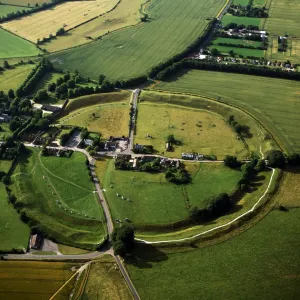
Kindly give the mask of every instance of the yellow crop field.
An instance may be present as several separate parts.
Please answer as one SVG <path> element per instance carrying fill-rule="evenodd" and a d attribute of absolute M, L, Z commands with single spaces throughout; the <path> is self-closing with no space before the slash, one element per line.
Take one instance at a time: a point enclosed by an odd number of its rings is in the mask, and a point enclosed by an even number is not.
<path fill-rule="evenodd" d="M 13 33 L 33 42 L 36 43 L 38 39 L 41 40 L 45 37 L 49 37 L 50 33 L 55 37 L 57 30 L 63 27 L 67 31 L 77 26 L 109 11 L 113 9 L 118 2 L 118 0 L 97 0 L 95 1 L 74 1 L 61 4 L 49 9 L 15 20 L 4 23 L 2 27 Z"/>
<path fill-rule="evenodd" d="M 46 49 L 48 52 L 52 52 L 61 50 L 69 48 L 83 44 L 92 42 L 95 39 L 109 32 L 115 31 L 125 27 L 134 25 L 140 22 L 140 17 L 141 15 L 139 10 L 141 6 L 146 0 L 121 0 L 120 4 L 112 11 L 104 15 L 90 21 L 84 24 L 69 31 L 67 35 L 62 35 L 48 43 L 43 44 L 42 48 Z"/>
<path fill-rule="evenodd" d="M 2 261 L 0 263 L 0 299 L 8 299 L 12 300 L 23 299 L 39 300 L 48 299 L 74 274 L 76 264 L 48 262 Z M 64 291 L 64 297 L 61 299 L 68 299 L 71 291 L 70 289 Z"/>

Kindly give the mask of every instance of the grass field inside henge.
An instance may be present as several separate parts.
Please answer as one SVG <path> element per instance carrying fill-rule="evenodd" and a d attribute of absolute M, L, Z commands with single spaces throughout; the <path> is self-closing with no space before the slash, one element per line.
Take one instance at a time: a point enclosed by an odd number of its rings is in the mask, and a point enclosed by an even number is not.
<path fill-rule="evenodd" d="M 300 150 L 300 140 L 299 131 L 300 117 L 298 112 L 300 111 L 300 83 L 296 81 L 256 76 L 197 70 L 190 70 L 185 73 L 176 80 L 167 82 L 163 82 L 156 86 L 156 89 L 164 90 L 174 92 L 188 93 L 202 95 L 216 99 L 220 97 L 222 101 L 243 108 L 259 119 L 281 142 L 287 152 L 296 152 Z"/>

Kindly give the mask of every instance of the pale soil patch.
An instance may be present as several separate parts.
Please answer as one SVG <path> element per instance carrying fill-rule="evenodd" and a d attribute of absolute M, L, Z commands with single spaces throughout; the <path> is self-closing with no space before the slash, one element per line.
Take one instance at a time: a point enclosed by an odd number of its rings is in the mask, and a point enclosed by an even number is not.
<path fill-rule="evenodd" d="M 113 8 L 117 4 L 118 0 L 98 0 L 94 1 L 74 1 L 61 4 L 54 7 L 17 20 L 15 20 L 2 24 L 3 28 L 8 30 L 35 43 L 45 37 L 49 37 L 50 34 L 55 35 L 58 29 L 63 28 L 67 31 L 89 20 L 107 12 Z"/>

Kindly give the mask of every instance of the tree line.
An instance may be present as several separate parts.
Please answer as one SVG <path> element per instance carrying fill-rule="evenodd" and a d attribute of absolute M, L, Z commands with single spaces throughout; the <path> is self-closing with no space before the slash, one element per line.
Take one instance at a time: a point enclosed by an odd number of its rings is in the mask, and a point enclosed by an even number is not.
<path fill-rule="evenodd" d="M 280 68 L 270 68 L 266 66 L 261 66 L 241 64 L 225 64 L 219 63 L 212 61 L 205 61 L 190 59 L 185 59 L 181 61 L 173 64 L 168 67 L 162 71 L 157 74 L 157 79 L 161 80 L 165 80 L 177 73 L 183 69 L 193 69 L 214 71 L 223 72 L 244 74 L 262 76 L 287 79 L 294 80 L 300 80 L 300 72 L 288 72 Z"/>

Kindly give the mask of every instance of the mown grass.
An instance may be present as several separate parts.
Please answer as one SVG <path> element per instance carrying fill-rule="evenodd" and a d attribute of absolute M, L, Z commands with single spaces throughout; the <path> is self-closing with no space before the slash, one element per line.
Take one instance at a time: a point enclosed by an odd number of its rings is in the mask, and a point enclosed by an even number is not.
<path fill-rule="evenodd" d="M 241 157 L 247 156 L 247 152 L 242 141 L 237 140 L 237 135 L 222 117 L 209 111 L 192 109 L 183 107 L 165 104 L 156 104 L 149 102 L 141 102 L 138 107 L 138 112 L 137 133 L 133 142 L 140 144 L 150 144 L 160 153 L 170 157 L 174 157 L 181 158 L 181 154 L 185 152 L 195 152 L 207 155 L 216 155 L 218 159 L 222 159 L 227 155 L 237 155 Z M 167 138 L 171 133 L 183 145 L 174 145 L 174 151 L 170 152 L 165 151 Z M 150 134 L 153 138 L 148 138 L 146 134 Z M 140 100 L 143 101 L 143 95 Z M 220 143 L 221 139 L 224 142 Z"/>
<path fill-rule="evenodd" d="M 144 240 L 151 241 L 172 241 L 185 238 L 191 238 L 194 236 L 201 233 L 223 225 L 227 224 L 244 213 L 250 210 L 258 201 L 262 197 L 264 193 L 267 188 L 271 178 L 271 171 L 264 171 L 256 178 L 251 191 L 249 191 L 242 196 L 228 213 L 220 217 L 212 222 L 191 226 L 184 228 L 167 232 L 158 231 L 152 230 L 147 231 L 137 229 L 136 234 L 137 238 Z M 215 234 L 225 229 L 224 227 L 223 229 L 213 231 L 211 234 Z M 202 245 L 201 240 L 194 239 L 196 243 Z M 260 203 L 264 203 L 268 199 L 263 198 Z M 278 175 L 277 173 L 273 180 L 275 181 Z M 208 173 L 207 176 L 211 178 L 212 175 Z M 193 241 L 190 239 L 187 243 Z M 223 187 L 224 191 L 226 189 Z M 226 181 L 226 178 L 223 179 Z"/>
<path fill-rule="evenodd" d="M 266 151 L 275 146 L 271 141 L 264 141 L 264 136 L 266 132 L 258 125 L 256 121 L 240 110 L 223 104 L 219 102 L 193 96 L 180 94 L 171 94 L 167 92 L 158 92 L 148 91 L 141 94 L 141 98 L 145 101 L 157 104 L 171 104 L 194 109 L 198 109 L 215 113 L 222 116 L 226 121 L 230 115 L 234 115 L 238 123 L 249 127 L 251 135 L 247 138 L 244 139 L 247 150 L 247 153 L 236 153 L 239 157 L 244 158 L 245 156 L 249 157 L 252 151 L 253 152 L 260 156 L 260 147 L 262 147 L 262 151 Z M 170 85 L 173 83 L 161 83 L 155 86 L 155 89 L 162 90 L 166 90 L 192 93 L 196 94 L 192 88 L 181 90 L 179 85 Z"/>
<path fill-rule="evenodd" d="M 130 109 L 128 101 L 120 103 L 106 103 L 79 109 L 73 112 L 59 120 L 60 124 L 74 125 L 86 128 L 92 132 L 99 132 L 103 137 L 108 138 L 111 136 L 128 136 L 129 128 L 129 113 Z"/>
<path fill-rule="evenodd" d="M 225 54 L 229 54 L 230 51 L 233 51 L 234 54 L 240 56 L 247 58 L 245 57 L 255 57 L 257 58 L 264 57 L 264 50 L 256 49 L 239 48 L 235 47 L 221 46 L 217 45 L 213 45 L 209 47 L 209 49 L 213 49 L 213 48 L 217 49 L 220 53 Z"/>
<path fill-rule="evenodd" d="M 42 48 L 45 48 L 48 52 L 52 52 L 62 50 L 79 45 L 92 42 L 94 38 L 95 39 L 103 35 L 113 31 L 121 29 L 125 27 L 134 25 L 140 22 L 140 14 L 139 10 L 141 6 L 146 0 L 122 0 L 119 4 L 114 10 L 86 23 L 80 26 L 69 31 L 67 35 L 60 36 L 48 43 L 42 45 Z"/>
<path fill-rule="evenodd" d="M 21 299 L 44 300 L 48 300 L 73 274 L 72 268 L 77 266 L 77 264 L 69 263 L 49 262 L 1 261 L 0 264 L 0 299 L 7 299 L 16 300 Z M 69 299 L 70 289 L 66 289 L 59 299 Z"/>
<path fill-rule="evenodd" d="M 239 45 L 249 46 L 258 47 L 263 46 L 263 43 L 260 41 L 253 41 L 244 39 L 240 39 L 228 38 L 217 37 L 214 41 L 213 39 L 213 44 L 223 43 L 227 43 Z"/>
<path fill-rule="evenodd" d="M 30 232 L 29 227 L 20 220 L 19 215 L 12 205 L 8 203 L 7 199 L 7 195 L 4 184 L 0 183 L 0 237 L 1 241 L 0 246 L 0 252 L 10 252 L 14 249 L 19 251 L 26 250 L 28 245 Z"/>
<path fill-rule="evenodd" d="M 299 289 L 300 279 L 300 258 L 298 249 L 300 245 L 298 234 L 300 228 L 299 221 L 300 209 L 294 209 L 287 213 L 278 211 L 273 211 L 269 214 L 255 226 L 234 238 L 225 242 L 209 247 L 185 253 L 168 254 L 149 246 L 135 253 L 137 258 L 127 265 L 130 275 L 142 299 L 198 299 L 202 298 L 213 299 L 298 299 L 300 295 Z"/>
<path fill-rule="evenodd" d="M 114 170 L 114 160 L 107 160 L 106 165 L 102 163 L 96 164 L 97 168 L 96 171 L 98 176 L 101 180 L 109 204 L 113 219 L 119 219 L 123 221 L 127 218 L 132 221 L 135 226 L 160 225 L 164 225 L 187 219 L 188 217 L 188 209 L 192 206 L 197 205 L 200 207 L 205 207 L 205 200 L 222 192 L 230 192 L 234 190 L 240 177 L 240 172 L 229 169 L 220 164 L 186 164 L 192 176 L 192 183 L 188 185 L 176 185 L 167 181 L 164 173 L 154 174 L 131 171 L 124 171 Z M 103 176 L 102 168 L 107 168 Z M 117 197 L 117 193 L 125 198 Z"/>
<path fill-rule="evenodd" d="M 0 47 L 0 58 L 20 57 L 33 56 L 38 55 L 40 52 L 36 47 L 35 45 L 23 39 L 8 32 L 1 28 L 0 29 L 0 38 L 1 42 Z"/>
<path fill-rule="evenodd" d="M 266 19 L 265 28 L 271 35 L 279 35 L 284 36 L 286 33 L 289 36 L 300 37 L 299 17 L 300 11 L 300 4 L 298 0 L 273 0 L 270 7 L 269 14 L 269 18 Z"/>
<path fill-rule="evenodd" d="M 10 69 L 6 70 L 0 73 L 0 90 L 6 92 L 10 89 L 16 90 L 24 81 L 27 77 L 33 68 L 35 66 L 32 64 L 25 64 L 27 65 L 23 65 Z"/>
<path fill-rule="evenodd" d="M 279 140 L 287 152 L 300 151 L 299 122 L 300 118 L 298 112 L 300 108 L 300 84 L 296 81 L 256 76 L 196 70 L 191 70 L 186 73 L 175 81 L 161 83 L 155 88 L 185 93 L 191 93 L 216 98 L 220 97 L 221 100 L 227 103 L 236 105 L 248 111 L 260 120 L 273 135 L 279 139 Z"/>
<path fill-rule="evenodd" d="M 89 251 L 83 249 L 67 246 L 62 244 L 58 244 L 58 248 L 60 252 L 64 255 L 76 255 L 89 253 Z"/>
<path fill-rule="evenodd" d="M 247 26 L 249 25 L 260 26 L 261 20 L 263 19 L 258 18 L 246 17 L 242 17 L 234 16 L 226 13 L 222 19 L 222 25 L 225 26 L 230 23 L 235 23 L 239 25 L 243 25 Z"/>
<path fill-rule="evenodd" d="M 73 153 L 72 158 L 44 157 L 39 157 L 39 150 L 34 149 L 26 156 L 22 156 L 13 176 L 14 183 L 13 190 L 17 197 L 24 212 L 33 219 L 40 228 L 53 239 L 61 243 L 81 248 L 92 250 L 100 243 L 102 243 L 106 235 L 106 230 L 103 211 L 94 192 L 94 186 L 90 181 L 85 163 L 85 158 L 83 154 Z"/>
<path fill-rule="evenodd" d="M 124 300 L 128 300 L 133 299 L 126 284 L 120 272 L 117 267 L 116 263 L 113 257 L 109 255 L 105 255 L 98 260 L 92 262 L 87 282 L 84 290 L 82 295 L 82 299 L 105 299 Z"/>
<path fill-rule="evenodd" d="M 119 80 L 134 77 L 144 74 L 153 67 L 167 60 L 185 49 L 202 34 L 209 21 L 205 19 L 212 17 L 216 17 L 224 5 L 225 1 L 188 0 L 188 2 L 179 0 L 168 0 L 164 1 L 154 0 L 148 6 L 146 12 L 149 16 L 149 21 L 141 25 L 110 34 L 104 37 L 99 41 L 83 46 L 61 52 L 50 56 L 54 61 L 55 67 L 71 70 L 77 69 L 81 73 L 95 79 L 101 74 L 105 74 L 110 80 Z"/>

